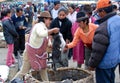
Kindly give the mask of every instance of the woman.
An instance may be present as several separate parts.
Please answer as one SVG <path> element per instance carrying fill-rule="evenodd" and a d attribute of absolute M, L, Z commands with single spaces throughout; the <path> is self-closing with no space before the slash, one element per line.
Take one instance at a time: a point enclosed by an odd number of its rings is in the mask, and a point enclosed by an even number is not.
<path fill-rule="evenodd" d="M 80 40 L 77 44 L 73 49 L 73 61 L 77 61 L 78 67 L 82 67 L 81 66 L 84 62 L 84 45 L 82 41 Z M 72 26 L 71 30 L 72 32 L 72 33 L 73 38 L 76 31 L 79 26 L 79 25 L 76 21 Z M 85 15 L 85 13 L 83 12 L 78 12 L 76 16 L 76 19 L 81 18 L 79 17 L 84 17 Z"/>
<path fill-rule="evenodd" d="M 15 61 L 15 60 L 13 56 L 14 45 L 14 41 L 17 37 L 18 39 L 18 35 L 15 29 L 15 27 L 11 19 L 11 10 L 9 9 L 3 9 L 5 10 L 1 11 L 1 17 L 2 21 L 3 29 L 4 36 L 7 44 L 8 50 L 7 55 L 6 64 L 8 67 L 12 67 L 16 65 L 14 65 Z"/>
<path fill-rule="evenodd" d="M 72 24 L 75 23 L 76 19 L 76 15 L 77 13 L 75 9 L 76 9 L 75 4 L 74 6 L 73 4 L 69 6 L 69 13 L 67 17 L 72 23 Z"/>
<path fill-rule="evenodd" d="M 31 31 L 30 35 L 28 39 L 28 42 L 26 44 L 26 49 L 24 50 L 23 57 L 23 64 L 22 69 L 18 72 L 14 78 L 14 79 L 18 77 L 21 78 L 23 78 L 24 75 L 29 72 L 29 71 L 32 67 L 33 70 L 40 71 L 40 73 L 42 81 L 48 81 L 47 68 L 46 69 L 47 65 L 46 60 L 47 57 L 46 50 L 48 43 L 48 35 L 49 35 L 53 33 L 58 33 L 59 31 L 59 29 L 57 28 L 52 29 L 48 30 L 49 25 L 50 25 L 52 17 L 51 16 L 49 12 L 45 11 L 43 12 L 41 12 L 40 15 L 38 23 L 34 25 L 34 26 Z"/>
<path fill-rule="evenodd" d="M 70 43 L 66 45 L 64 50 L 66 51 L 68 48 L 72 48 L 76 46 L 80 39 L 81 39 L 84 44 L 85 48 L 85 68 L 86 70 L 88 66 L 88 62 L 91 52 L 91 47 L 93 39 L 94 33 L 97 27 L 95 24 L 89 23 L 89 17 L 88 17 L 84 16 L 86 17 L 81 17 L 77 19 L 77 21 L 79 24 L 79 28 L 76 30 L 73 41 Z"/>
<path fill-rule="evenodd" d="M 64 9 L 60 9 L 58 12 L 58 17 L 53 20 L 51 24 L 50 28 L 55 28 L 56 27 L 60 29 L 60 33 L 62 34 L 64 39 L 66 43 L 68 43 L 72 40 L 72 36 L 71 31 L 72 23 L 66 18 L 68 17 L 66 17 L 68 12 Z M 63 56 L 61 56 L 62 58 L 62 63 L 66 64 L 67 67 L 68 65 L 68 52 L 66 52 L 66 54 L 65 52 Z M 63 66 L 59 64 L 58 68 L 59 67 L 61 67 Z"/>

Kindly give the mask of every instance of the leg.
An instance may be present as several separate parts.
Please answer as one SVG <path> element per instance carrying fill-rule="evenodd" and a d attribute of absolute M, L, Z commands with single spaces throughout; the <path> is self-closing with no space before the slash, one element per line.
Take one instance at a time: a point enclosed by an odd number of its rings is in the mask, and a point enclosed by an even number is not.
<path fill-rule="evenodd" d="M 40 74 L 42 81 L 49 81 L 48 77 L 47 68 L 40 70 Z"/>
<path fill-rule="evenodd" d="M 17 52 L 19 49 L 19 39 L 16 39 L 14 43 L 14 53 L 16 60 L 18 57 L 17 56 Z"/>
<path fill-rule="evenodd" d="M 8 44 L 8 51 L 7 56 L 6 65 L 8 66 L 12 65 L 14 61 L 13 57 L 12 53 L 13 55 L 13 44 Z"/>
<path fill-rule="evenodd" d="M 96 83 L 115 83 L 115 72 L 114 72 L 116 67 L 108 69 L 104 69 L 96 68 L 96 72 L 95 70 L 96 74 Z"/>
<path fill-rule="evenodd" d="M 85 67 L 86 70 L 88 66 L 88 62 L 91 55 L 91 50 L 89 48 L 85 47 L 85 65 L 86 69 Z"/>
<path fill-rule="evenodd" d="M 20 50 L 20 53 L 24 53 L 23 52 L 25 48 L 25 35 L 20 35 L 20 38 L 19 43 L 22 45 L 19 46 Z"/>
<path fill-rule="evenodd" d="M 29 60 L 27 55 L 26 50 L 25 50 L 23 54 L 23 64 L 21 70 L 17 73 L 13 79 L 17 78 L 18 77 L 22 79 L 25 74 L 28 73 L 31 67 L 30 66 Z"/>
<path fill-rule="evenodd" d="M 78 67 L 81 68 L 81 64 L 78 64 Z"/>
<path fill-rule="evenodd" d="M 69 51 L 68 55 L 68 59 L 72 59 L 71 58 L 73 54 L 73 50 L 72 47 Z"/>

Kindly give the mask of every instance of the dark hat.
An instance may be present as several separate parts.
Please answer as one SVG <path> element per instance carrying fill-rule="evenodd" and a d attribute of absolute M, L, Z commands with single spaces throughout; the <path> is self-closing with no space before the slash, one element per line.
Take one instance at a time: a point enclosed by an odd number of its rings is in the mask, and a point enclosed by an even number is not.
<path fill-rule="evenodd" d="M 39 17 L 44 17 L 53 19 L 52 18 L 52 17 L 48 11 L 45 11 L 41 12 Z"/>
<path fill-rule="evenodd" d="M 76 17 L 77 19 L 81 17 L 85 17 L 86 14 L 84 14 L 86 13 L 81 11 L 77 13 Z"/>
<path fill-rule="evenodd" d="M 82 17 L 78 18 L 76 22 L 80 22 L 84 20 L 89 19 L 89 17 L 85 16 L 86 17 Z"/>

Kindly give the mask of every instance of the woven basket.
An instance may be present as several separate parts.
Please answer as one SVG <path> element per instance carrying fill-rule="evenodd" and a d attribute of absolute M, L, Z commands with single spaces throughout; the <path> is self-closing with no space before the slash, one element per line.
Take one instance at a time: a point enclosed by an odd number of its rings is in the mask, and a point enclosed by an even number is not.
<path fill-rule="evenodd" d="M 40 77 L 38 73 L 40 72 L 34 71 L 32 72 L 32 76 L 31 74 L 27 74 L 26 78 L 25 76 L 26 80 L 26 83 L 94 83 L 93 78 L 93 74 L 86 70 L 85 70 L 78 68 L 58 68 L 57 71 L 54 71 L 50 69 L 48 70 L 49 80 L 51 81 L 47 82 L 42 82 Z"/>

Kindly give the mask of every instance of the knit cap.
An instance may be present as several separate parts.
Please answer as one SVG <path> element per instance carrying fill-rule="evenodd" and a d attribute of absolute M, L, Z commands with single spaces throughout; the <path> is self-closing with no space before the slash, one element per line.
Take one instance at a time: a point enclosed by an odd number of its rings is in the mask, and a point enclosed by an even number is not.
<path fill-rule="evenodd" d="M 97 3 L 97 7 L 96 8 L 97 10 L 103 8 L 108 7 L 112 5 L 110 0 L 99 0 Z"/>

